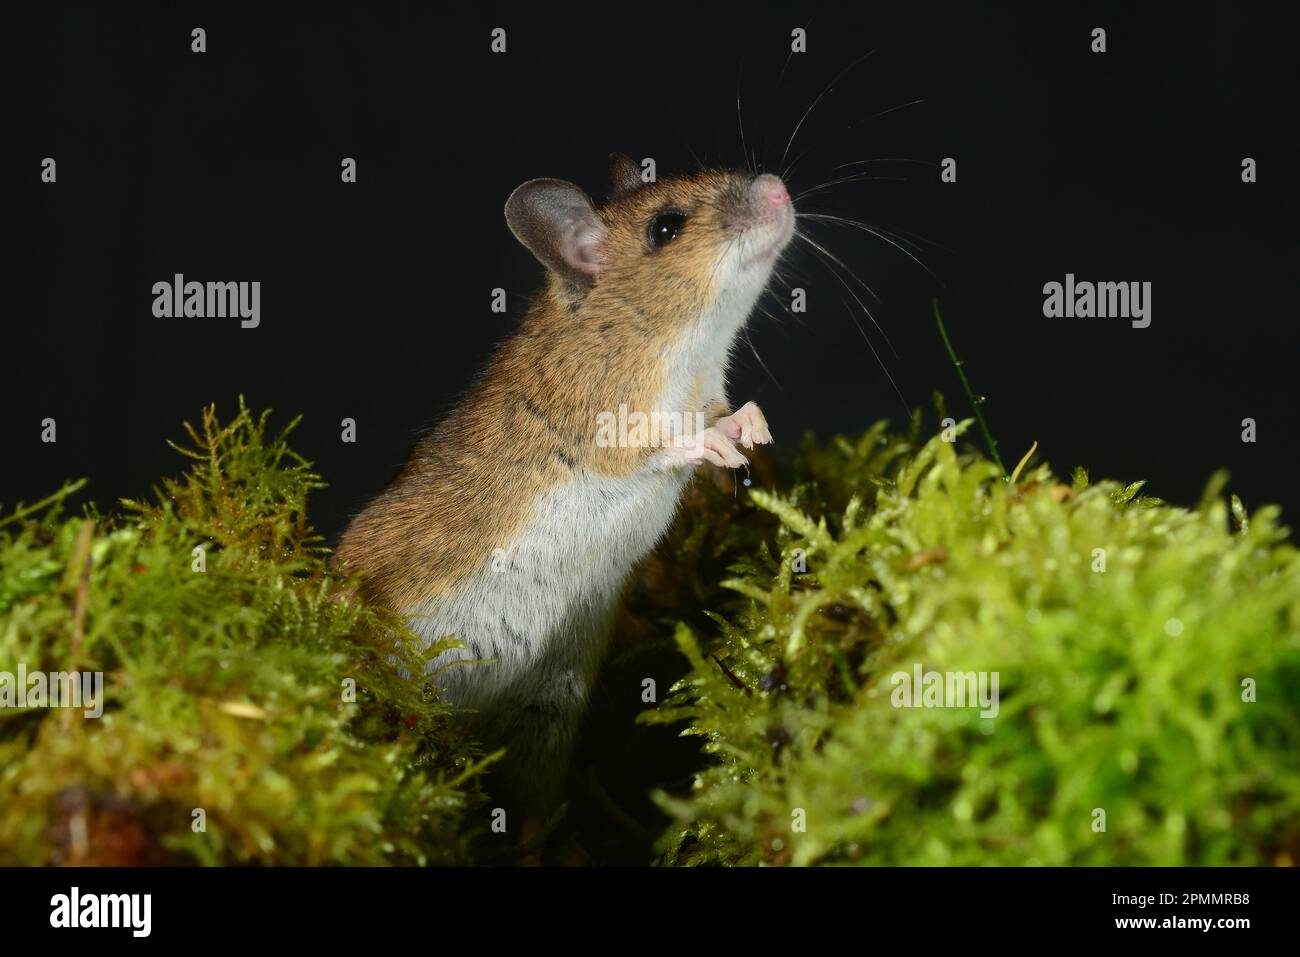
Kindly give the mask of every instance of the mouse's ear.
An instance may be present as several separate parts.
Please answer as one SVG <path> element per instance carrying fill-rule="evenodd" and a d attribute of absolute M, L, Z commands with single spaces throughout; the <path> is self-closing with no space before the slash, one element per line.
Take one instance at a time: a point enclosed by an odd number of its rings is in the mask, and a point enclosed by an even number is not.
<path fill-rule="evenodd" d="M 536 179 L 520 185 L 508 199 L 505 208 L 507 222 L 514 235 L 549 269 L 579 284 L 591 284 L 607 264 L 605 249 L 606 231 L 586 193 L 576 185 L 557 179 Z"/>
<path fill-rule="evenodd" d="M 617 197 L 643 185 L 640 167 L 631 157 L 624 153 L 616 152 L 609 155 L 609 167 L 612 186 L 612 196 Z"/>

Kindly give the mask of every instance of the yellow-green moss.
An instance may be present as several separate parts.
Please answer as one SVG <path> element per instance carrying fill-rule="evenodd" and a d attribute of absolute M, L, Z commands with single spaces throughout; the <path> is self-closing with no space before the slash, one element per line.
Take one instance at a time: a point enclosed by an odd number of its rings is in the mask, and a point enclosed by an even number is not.
<path fill-rule="evenodd" d="M 679 820 L 662 842 L 665 863 L 886 864 L 1294 864 L 1300 842 L 1300 560 L 1270 507 L 1247 518 L 1239 503 L 1225 504 L 1217 476 L 1198 509 L 1188 510 L 1137 496 L 1141 485 L 1058 483 L 1046 465 L 1029 469 L 1012 483 L 979 454 L 959 454 L 953 431 L 920 442 L 918 419 L 909 438 L 890 437 L 883 422 L 858 440 L 804 448 L 798 482 L 785 493 L 757 493 L 721 533 L 697 525 L 676 532 L 683 563 L 729 563 L 736 595 L 714 628 L 679 626 L 676 639 L 693 668 L 649 722 L 684 722 L 714 760 L 688 795 L 660 794 L 660 803 Z M 919 664 L 927 671 L 1000 673 L 1000 714 L 988 721 L 971 708 L 902 708 L 892 705 L 892 675 Z"/>
<path fill-rule="evenodd" d="M 306 498 L 321 481 L 286 445 L 285 434 L 267 435 L 267 416 L 254 417 L 242 406 L 226 426 L 208 409 L 199 429 L 190 429 L 190 471 L 162 485 L 151 503 L 127 502 L 122 517 L 64 518 L 60 509 L 73 484 L 45 503 L 0 518 L 0 670 L 103 672 L 106 704 L 100 719 L 70 709 L 0 709 L 0 863 L 449 863 L 465 860 L 466 812 L 478 799 L 479 756 L 430 693 L 398 672 L 421 673 L 420 656 L 404 638 L 377 640 L 391 629 L 325 570 L 325 552 L 306 519 Z"/>
<path fill-rule="evenodd" d="M 886 864 L 1239 864 L 1295 862 L 1300 843 L 1300 559 L 1270 507 L 1250 516 L 1213 481 L 1198 509 L 1181 509 L 1139 495 L 1141 484 L 1058 482 L 1045 464 L 1026 468 L 1008 483 L 997 466 L 956 443 L 968 423 L 926 440 L 918 418 L 904 437 L 879 424 L 858 439 L 804 445 L 791 478 L 749 493 L 698 482 L 667 542 L 642 572 L 632 624 L 643 642 L 664 619 L 680 619 L 675 641 L 691 665 L 688 675 L 644 719 L 680 727 L 700 743 L 707 763 L 689 793 L 659 792 L 658 801 L 676 819 L 658 847 L 661 863 Z M 0 709 L 0 863 L 466 863 L 489 816 L 481 785 L 487 760 L 417 675 L 442 646 L 420 653 L 408 632 L 362 604 L 324 567 L 326 552 L 307 520 L 307 497 L 321 479 L 243 406 L 226 426 L 209 409 L 189 439 L 190 470 L 112 516 L 65 517 L 71 484 L 43 504 L 0 516 L 0 670 L 103 671 L 107 703 L 100 719 L 67 709 Z M 894 708 L 890 676 L 920 664 L 926 671 L 999 673 L 999 716 L 982 720 L 974 709 Z"/>

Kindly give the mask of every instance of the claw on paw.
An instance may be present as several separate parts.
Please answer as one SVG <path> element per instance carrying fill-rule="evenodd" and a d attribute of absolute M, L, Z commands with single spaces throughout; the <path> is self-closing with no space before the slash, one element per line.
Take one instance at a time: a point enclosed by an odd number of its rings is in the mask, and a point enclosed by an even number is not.
<path fill-rule="evenodd" d="M 768 444 L 773 441 L 771 433 L 763 413 L 755 402 L 748 401 L 733 413 L 718 420 L 713 426 L 733 441 L 738 441 L 744 448 L 752 448 L 756 444 Z"/>
<path fill-rule="evenodd" d="M 715 425 L 695 435 L 680 437 L 673 449 L 674 453 L 688 463 L 707 462 L 725 468 L 739 468 L 748 465 L 746 457 L 737 449 L 733 440 Z"/>

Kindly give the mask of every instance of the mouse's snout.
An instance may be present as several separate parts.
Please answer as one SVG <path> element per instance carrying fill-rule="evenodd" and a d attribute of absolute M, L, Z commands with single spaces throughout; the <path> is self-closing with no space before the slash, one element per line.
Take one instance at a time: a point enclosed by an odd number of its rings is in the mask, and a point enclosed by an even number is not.
<path fill-rule="evenodd" d="M 779 208 L 789 203 L 790 197 L 783 181 L 778 177 L 772 174 L 762 174 L 755 178 L 750 189 L 751 201 L 760 208 Z"/>
<path fill-rule="evenodd" d="M 753 251 L 744 261 L 748 263 L 771 262 L 793 237 L 795 216 L 791 197 L 783 180 L 775 175 L 766 173 L 754 177 L 735 194 L 735 207 L 729 225 L 747 239 L 742 247 L 746 252 Z"/>
<path fill-rule="evenodd" d="M 774 174 L 766 173 L 754 177 L 737 197 L 736 224 L 744 230 L 757 229 L 775 229 L 780 232 L 793 218 L 792 199 L 782 179 Z"/>

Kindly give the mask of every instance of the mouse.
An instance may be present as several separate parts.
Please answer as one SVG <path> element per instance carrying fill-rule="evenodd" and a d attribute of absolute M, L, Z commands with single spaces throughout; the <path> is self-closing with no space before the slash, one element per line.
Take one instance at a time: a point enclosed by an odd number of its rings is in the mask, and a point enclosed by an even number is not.
<path fill-rule="evenodd" d="M 610 194 L 599 205 L 571 181 L 535 178 L 515 188 L 504 205 L 507 227 L 545 270 L 544 286 L 463 399 L 420 440 L 394 480 L 350 520 L 330 561 L 357 581 L 363 597 L 397 614 L 427 645 L 450 636 L 461 645 L 437 656 L 428 676 L 486 747 L 505 751 L 490 771 L 489 790 L 531 816 L 546 815 L 560 806 L 576 736 L 610 635 L 617 604 L 635 567 L 668 530 L 688 480 L 701 469 L 747 467 L 745 451 L 773 441 L 766 418 L 757 403 L 729 404 L 725 386 L 732 349 L 796 229 L 793 201 L 780 177 L 717 168 L 645 181 L 640 164 L 620 152 L 609 156 Z M 658 426 L 610 430 L 611 415 Z"/>

